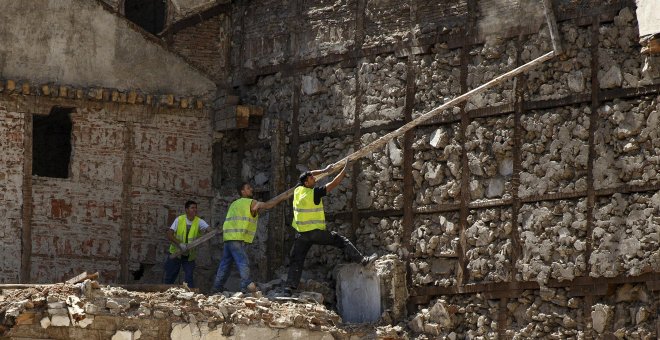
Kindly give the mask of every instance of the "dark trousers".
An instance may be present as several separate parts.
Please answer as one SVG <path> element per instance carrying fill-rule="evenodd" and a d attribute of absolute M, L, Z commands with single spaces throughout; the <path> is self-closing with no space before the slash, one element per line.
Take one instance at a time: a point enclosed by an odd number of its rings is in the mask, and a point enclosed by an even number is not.
<path fill-rule="evenodd" d="M 195 261 L 188 261 L 188 256 L 183 256 L 172 259 L 170 259 L 168 254 L 164 265 L 164 269 L 163 284 L 173 284 L 178 276 L 181 267 L 183 267 L 184 273 L 184 280 L 190 288 L 194 287 L 193 277 L 193 273 L 195 266 Z"/>
<path fill-rule="evenodd" d="M 305 258 L 311 246 L 315 244 L 320 245 L 329 245 L 343 250 L 345 256 L 352 262 L 359 262 L 363 259 L 362 255 L 350 241 L 349 239 L 333 231 L 321 230 L 312 230 L 310 231 L 296 234 L 296 238 L 293 245 L 290 256 L 290 265 L 286 285 L 294 289 L 298 286 L 302 273 Z"/>

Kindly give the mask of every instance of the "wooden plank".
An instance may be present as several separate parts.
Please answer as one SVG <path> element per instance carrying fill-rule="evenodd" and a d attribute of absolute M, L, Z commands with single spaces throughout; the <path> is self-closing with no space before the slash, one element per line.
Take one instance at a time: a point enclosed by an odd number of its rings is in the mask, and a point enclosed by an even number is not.
<path fill-rule="evenodd" d="M 188 244 L 188 249 L 193 249 L 195 248 L 218 235 L 222 234 L 222 230 L 218 228 L 219 223 L 217 223 L 214 229 L 193 241 Z M 171 260 L 172 259 L 175 258 L 181 255 L 182 251 L 181 250 L 177 250 L 177 251 L 169 256 Z"/>
<path fill-rule="evenodd" d="M 92 280 L 96 280 L 99 276 L 99 271 L 91 274 L 86 273 L 88 272 L 84 272 L 64 282 L 67 284 L 74 284 L 82 282 L 88 279 Z"/>
<path fill-rule="evenodd" d="M 83 281 L 87 276 L 88 275 L 86 271 L 70 279 L 65 281 L 65 283 L 70 284 L 74 284 Z"/>

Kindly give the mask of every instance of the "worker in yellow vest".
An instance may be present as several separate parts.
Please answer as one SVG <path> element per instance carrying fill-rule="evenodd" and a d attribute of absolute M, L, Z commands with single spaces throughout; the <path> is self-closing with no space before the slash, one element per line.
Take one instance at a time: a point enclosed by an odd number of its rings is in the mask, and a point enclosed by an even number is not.
<path fill-rule="evenodd" d="M 317 186 L 315 177 L 330 170 L 331 165 L 322 170 L 317 170 L 304 172 L 299 178 L 299 186 L 295 188 L 293 202 L 293 218 L 292 227 L 297 230 L 296 237 L 290 255 L 290 265 L 283 295 L 290 295 L 292 290 L 297 289 L 301 276 L 305 258 L 312 245 L 329 245 L 343 250 L 345 255 L 353 262 L 359 262 L 365 265 L 373 262 L 376 258 L 376 254 L 366 257 L 361 254 L 349 239 L 333 231 L 327 231 L 322 198 L 339 185 L 345 176 L 348 160 L 340 173 L 329 183 L 324 186 Z"/>
<path fill-rule="evenodd" d="M 242 292 L 256 291 L 256 286 L 250 279 L 249 261 L 246 252 L 246 245 L 251 244 L 254 239 L 257 228 L 259 213 L 273 207 L 285 199 L 282 195 L 266 202 L 262 202 L 252 199 L 253 195 L 253 187 L 248 183 L 243 183 L 237 188 L 240 198 L 232 202 L 228 210 L 225 221 L 223 225 L 223 255 L 217 271 L 212 289 L 212 293 L 224 291 L 224 286 L 230 274 L 232 263 L 236 264 L 240 277 L 240 288 Z"/>
<path fill-rule="evenodd" d="M 183 252 L 180 257 L 171 258 L 167 257 L 164 267 L 163 283 L 168 284 L 173 284 L 178 276 L 181 266 L 184 270 L 184 280 L 189 287 L 194 287 L 193 274 L 195 266 L 195 260 L 197 255 L 197 251 L 193 249 L 188 250 L 188 244 L 200 236 L 200 231 L 206 230 L 209 226 L 205 221 L 197 216 L 197 202 L 190 200 L 185 203 L 185 214 L 177 217 L 167 231 L 167 237 L 170 242 L 169 253 L 173 254 L 179 250 Z"/>

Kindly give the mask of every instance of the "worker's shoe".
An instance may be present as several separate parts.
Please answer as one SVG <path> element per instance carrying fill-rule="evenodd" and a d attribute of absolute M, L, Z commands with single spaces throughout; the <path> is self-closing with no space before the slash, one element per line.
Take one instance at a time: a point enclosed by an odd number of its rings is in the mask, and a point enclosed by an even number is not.
<path fill-rule="evenodd" d="M 363 266 L 367 266 L 375 262 L 375 261 L 378 257 L 378 255 L 376 253 L 372 254 L 373 255 L 363 257 L 362 261 L 361 259 L 361 263 Z"/>
<path fill-rule="evenodd" d="M 257 285 L 253 282 L 250 283 L 250 284 L 246 286 L 246 288 L 241 291 L 244 293 L 253 293 L 257 291 L 258 290 Z"/>

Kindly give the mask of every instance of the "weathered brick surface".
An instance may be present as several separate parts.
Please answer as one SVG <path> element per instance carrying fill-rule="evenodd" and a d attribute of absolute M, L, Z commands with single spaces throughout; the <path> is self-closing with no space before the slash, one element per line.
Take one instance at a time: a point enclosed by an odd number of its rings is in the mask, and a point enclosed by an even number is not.
<path fill-rule="evenodd" d="M 185 28 L 175 34 L 172 46 L 174 50 L 184 57 L 187 61 L 204 71 L 217 83 L 225 81 L 228 75 L 226 65 L 227 50 L 229 47 L 230 20 L 224 15 L 219 15 L 193 26 Z"/>
<path fill-rule="evenodd" d="M 22 207 L 23 196 L 22 192 L 23 172 L 24 115 L 7 111 L 0 107 L 0 150 L 2 150 L 2 161 L 0 161 L 0 222 L 0 257 L 2 261 L 0 267 L 0 282 L 18 281 L 21 263 L 20 255 L 21 251 L 20 245 L 22 225 Z"/>
<path fill-rule="evenodd" d="M 187 114 L 165 114 L 140 117 L 130 124 L 102 110 L 81 109 L 72 114 L 72 149 L 69 178 L 32 177 L 32 211 L 31 215 L 32 245 L 30 277 L 32 282 L 58 282 L 85 271 L 100 271 L 103 282 L 114 282 L 120 279 L 122 255 L 122 229 L 128 227 L 131 231 L 130 239 L 129 270 L 138 270 L 141 263 L 152 264 L 161 263 L 168 244 L 164 236 L 166 228 L 178 214 L 182 213 L 185 200 L 193 199 L 199 202 L 200 214 L 206 214 L 210 224 L 211 168 L 211 132 L 210 119 L 205 115 L 193 117 Z M 0 217 L 4 222 L 0 228 L 1 254 L 4 260 L 0 273 L 0 282 L 17 282 L 21 266 L 21 235 L 23 215 L 22 205 L 24 144 L 25 137 L 23 115 L 2 110 L 0 114 L 0 142 L 3 152 L 0 164 Z"/>

